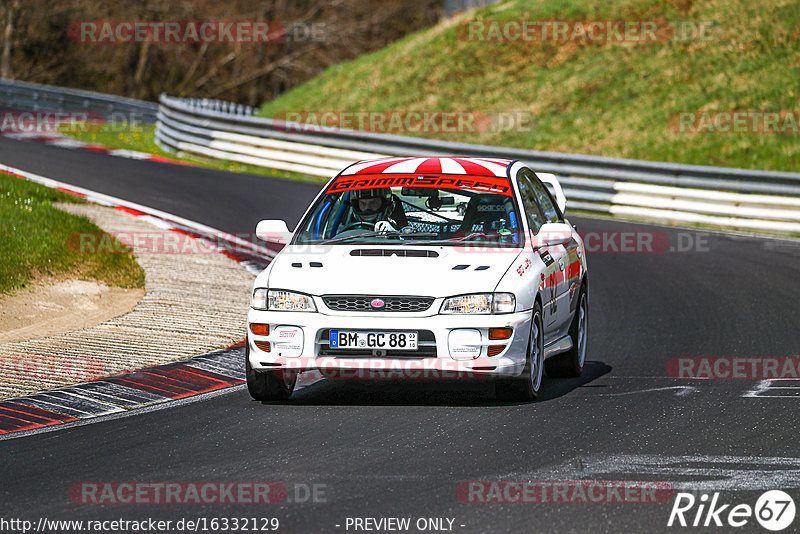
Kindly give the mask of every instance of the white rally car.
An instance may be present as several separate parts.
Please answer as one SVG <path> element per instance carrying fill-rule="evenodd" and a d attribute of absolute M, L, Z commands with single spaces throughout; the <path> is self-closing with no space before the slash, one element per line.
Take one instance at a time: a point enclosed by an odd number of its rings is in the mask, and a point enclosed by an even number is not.
<path fill-rule="evenodd" d="M 534 400 L 540 390 L 544 368 L 551 377 L 579 377 L 586 357 L 588 314 L 588 286 L 584 244 L 575 229 L 564 218 L 565 197 L 555 175 L 535 172 L 519 161 L 458 157 L 407 157 L 358 162 L 344 169 L 322 189 L 292 234 L 284 221 L 264 220 L 257 225 L 258 238 L 287 244 L 255 281 L 248 318 L 246 373 L 249 392 L 256 400 L 282 400 L 291 396 L 299 372 L 315 369 L 325 376 L 356 377 L 408 376 L 412 378 L 493 377 L 498 398 L 506 400 Z"/>

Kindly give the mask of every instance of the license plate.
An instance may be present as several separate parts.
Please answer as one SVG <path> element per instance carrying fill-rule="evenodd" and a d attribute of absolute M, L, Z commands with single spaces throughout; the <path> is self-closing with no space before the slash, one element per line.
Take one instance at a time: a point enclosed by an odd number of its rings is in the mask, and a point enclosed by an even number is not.
<path fill-rule="evenodd" d="M 418 332 L 384 332 L 376 331 L 372 332 L 331 330 L 329 341 L 331 349 L 376 349 L 399 350 L 417 350 L 418 346 Z"/>

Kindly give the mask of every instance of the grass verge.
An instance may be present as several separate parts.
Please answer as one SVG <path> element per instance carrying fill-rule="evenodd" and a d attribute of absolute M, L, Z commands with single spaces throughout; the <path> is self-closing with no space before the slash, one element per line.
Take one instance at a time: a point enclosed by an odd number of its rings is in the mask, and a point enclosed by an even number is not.
<path fill-rule="evenodd" d="M 425 137 L 509 147 L 693 164 L 800 172 L 800 131 L 782 127 L 783 133 L 692 133 L 676 128 L 680 112 L 768 111 L 792 112 L 800 118 L 800 46 L 800 10 L 794 0 L 704 0 L 510 0 L 467 13 L 411 35 L 383 49 L 331 67 L 321 75 L 265 104 L 259 115 L 277 118 L 291 113 L 352 112 L 410 112 L 449 111 L 495 114 L 518 111 L 532 116 L 532 123 L 439 133 L 431 131 Z M 469 37 L 467 22 L 483 21 L 487 29 L 496 21 L 674 21 L 696 29 L 682 40 L 665 35 L 656 40 L 623 42 L 532 40 L 480 41 Z"/>
<path fill-rule="evenodd" d="M 130 253 L 80 253 L 70 244 L 76 242 L 75 236 L 82 233 L 103 234 L 101 230 L 87 218 L 73 215 L 54 207 L 52 202 L 85 202 L 80 198 L 25 180 L 0 173 L 0 281 L 0 295 L 10 293 L 43 276 L 53 276 L 97 280 L 112 286 L 131 288 L 144 288 L 144 271 Z"/>
<path fill-rule="evenodd" d="M 259 115 L 279 118 L 290 113 L 353 112 L 409 112 L 452 111 L 512 120 L 516 112 L 533 119 L 524 123 L 475 122 L 476 127 L 445 133 L 429 131 L 393 132 L 456 141 L 520 148 L 679 163 L 800 172 L 800 128 L 782 128 L 783 133 L 736 132 L 697 133 L 675 130 L 680 112 L 694 112 L 700 126 L 703 113 L 734 111 L 786 112 L 800 120 L 800 46 L 800 10 L 794 0 L 716 0 L 704 2 L 693 0 L 510 0 L 469 12 L 408 36 L 380 50 L 334 66 L 312 80 L 263 105 Z M 482 20 L 487 26 L 508 21 L 669 21 L 684 29 L 684 40 L 661 31 L 657 40 L 615 42 L 568 40 L 502 40 L 498 42 L 471 39 L 467 23 Z M 153 126 L 139 132 L 82 134 L 75 137 L 116 148 L 127 148 L 165 155 L 153 142 Z M 320 182 L 317 178 L 239 164 L 181 156 L 183 160 L 214 168 Z"/>

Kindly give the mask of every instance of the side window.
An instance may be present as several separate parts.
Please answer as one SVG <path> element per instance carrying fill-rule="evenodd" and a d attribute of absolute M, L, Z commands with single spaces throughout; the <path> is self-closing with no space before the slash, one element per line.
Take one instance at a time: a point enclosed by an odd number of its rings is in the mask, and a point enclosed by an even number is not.
<path fill-rule="evenodd" d="M 340 230 L 347 222 L 347 217 L 349 214 L 349 205 L 345 202 L 350 196 L 350 192 L 327 194 L 315 209 L 314 213 L 309 219 L 304 229 L 305 232 L 313 236 L 313 239 L 325 239 L 335 237 L 334 230 Z"/>
<path fill-rule="evenodd" d="M 544 215 L 547 222 L 562 222 L 560 215 L 549 192 L 543 183 L 535 176 L 531 176 L 531 182 L 539 205 Z"/>
<path fill-rule="evenodd" d="M 537 203 L 537 195 L 532 178 L 536 178 L 530 174 L 533 174 L 523 168 L 518 177 L 518 183 L 521 195 L 521 199 L 523 204 L 530 228 L 533 233 L 537 233 L 542 224 L 546 221 Z"/>

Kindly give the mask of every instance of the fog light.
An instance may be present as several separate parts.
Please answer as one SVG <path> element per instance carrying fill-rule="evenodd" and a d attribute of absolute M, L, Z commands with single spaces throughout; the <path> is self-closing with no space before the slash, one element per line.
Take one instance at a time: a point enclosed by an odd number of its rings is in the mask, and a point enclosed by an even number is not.
<path fill-rule="evenodd" d="M 269 352 L 271 351 L 271 347 L 270 342 L 262 341 L 254 341 L 255 346 L 264 352 Z"/>
<path fill-rule="evenodd" d="M 509 339 L 512 335 L 513 329 L 509 327 L 503 328 L 489 328 L 489 340 L 500 340 Z"/>
<path fill-rule="evenodd" d="M 286 357 L 298 357 L 302 355 L 304 340 L 303 332 L 300 327 L 290 326 L 276 326 L 272 332 L 272 337 L 274 341 L 273 351 L 277 356 Z"/>
<path fill-rule="evenodd" d="M 488 347 L 488 349 L 487 353 L 489 357 L 495 356 L 499 354 L 505 349 L 505 345 L 492 345 Z"/>
<path fill-rule="evenodd" d="M 250 329 L 253 334 L 263 336 L 269 336 L 269 324 L 250 323 Z"/>
<path fill-rule="evenodd" d="M 458 360 L 471 360 L 479 357 L 481 353 L 482 347 L 481 332 L 476 329 L 455 329 L 450 332 L 448 339 L 449 350 L 451 358 Z"/>

